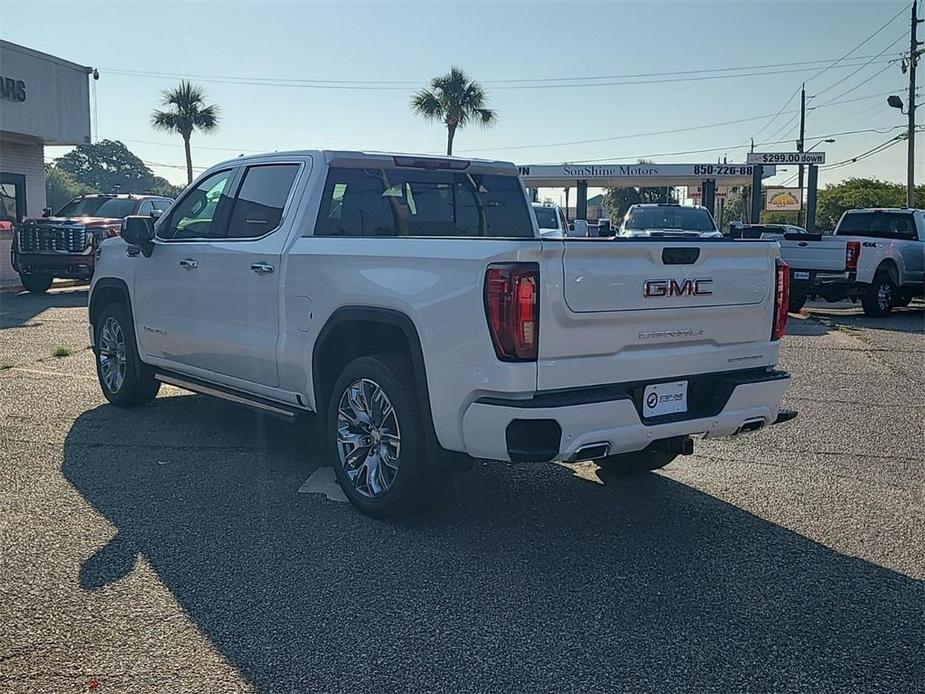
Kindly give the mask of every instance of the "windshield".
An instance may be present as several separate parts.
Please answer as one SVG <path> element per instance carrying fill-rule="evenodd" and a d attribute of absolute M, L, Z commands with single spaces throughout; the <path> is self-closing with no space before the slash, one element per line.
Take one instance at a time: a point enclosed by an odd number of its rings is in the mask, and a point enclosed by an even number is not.
<path fill-rule="evenodd" d="M 544 229 L 557 229 L 559 228 L 556 208 L 550 207 L 534 207 L 533 210 L 535 214 L 539 228 Z"/>
<path fill-rule="evenodd" d="M 913 214 L 906 212 L 858 212 L 846 214 L 838 225 L 835 234 L 879 238 L 915 238 L 915 228 Z"/>
<path fill-rule="evenodd" d="M 665 229 L 705 232 L 714 231 L 716 228 L 710 215 L 705 209 L 679 206 L 667 206 L 663 207 L 642 207 L 633 209 L 629 214 L 625 222 L 624 227 L 631 230 Z"/>
<path fill-rule="evenodd" d="M 135 207 L 135 200 L 124 198 L 92 197 L 85 197 L 72 200 L 59 211 L 57 216 L 64 217 L 98 217 L 121 218 L 132 214 Z"/>

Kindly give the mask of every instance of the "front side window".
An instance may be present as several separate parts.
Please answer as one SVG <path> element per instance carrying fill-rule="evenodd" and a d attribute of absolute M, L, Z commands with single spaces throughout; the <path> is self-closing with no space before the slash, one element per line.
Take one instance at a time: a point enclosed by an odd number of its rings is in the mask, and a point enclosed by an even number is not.
<path fill-rule="evenodd" d="M 154 205 L 152 201 L 146 199 L 140 206 L 138 212 L 139 215 L 147 215 L 154 210 Z"/>
<path fill-rule="evenodd" d="M 894 238 L 911 239 L 916 238 L 916 230 L 913 215 L 907 212 L 857 212 L 847 214 L 843 217 L 835 232 L 836 235 L 845 235 L 876 238 Z"/>
<path fill-rule="evenodd" d="M 460 236 L 510 238 L 531 238 L 534 234 L 526 198 L 517 178 L 513 176 L 395 168 L 374 168 L 368 169 L 331 167 L 328 174 L 321 208 L 314 233 L 320 236 L 379 236 L 446 237 Z"/>
<path fill-rule="evenodd" d="M 158 233 L 159 237 L 165 239 L 183 239 L 216 238 L 225 236 L 219 215 L 227 203 L 228 188 L 233 173 L 231 169 L 215 173 L 204 179 L 182 199 Z"/>
<path fill-rule="evenodd" d="M 248 167 L 231 209 L 228 227 L 228 238 L 254 238 L 263 236 L 279 226 L 284 208 L 299 168 L 298 164 L 273 164 Z"/>

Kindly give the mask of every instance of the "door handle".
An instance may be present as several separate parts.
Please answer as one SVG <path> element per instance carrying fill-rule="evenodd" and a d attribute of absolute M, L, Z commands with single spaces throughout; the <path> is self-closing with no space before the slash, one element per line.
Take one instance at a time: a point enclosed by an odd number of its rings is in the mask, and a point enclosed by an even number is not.
<path fill-rule="evenodd" d="M 254 272 L 258 274 L 269 274 L 274 272 L 274 267 L 267 263 L 262 262 L 258 263 L 255 263 L 250 266 L 250 269 Z"/>
<path fill-rule="evenodd" d="M 179 265 L 184 268 L 189 269 L 194 269 L 198 267 L 198 261 L 190 258 L 182 259 L 179 261 Z"/>

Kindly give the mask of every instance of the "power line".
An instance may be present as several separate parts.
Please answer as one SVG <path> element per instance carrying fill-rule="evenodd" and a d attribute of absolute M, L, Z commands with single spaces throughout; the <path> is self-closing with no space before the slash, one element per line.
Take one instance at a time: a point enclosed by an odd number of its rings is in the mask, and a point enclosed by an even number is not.
<path fill-rule="evenodd" d="M 830 90 L 849 79 L 862 70 L 867 67 L 873 62 L 874 57 L 852 72 L 815 94 L 816 97 Z M 879 57 L 885 53 L 897 43 L 903 40 L 909 35 L 909 31 L 906 32 L 881 51 L 876 57 Z M 893 61 L 889 61 L 883 70 L 875 74 L 879 74 L 892 66 Z M 863 84 L 870 80 L 866 80 L 860 84 Z"/>
<path fill-rule="evenodd" d="M 777 112 L 773 115 L 769 121 L 756 132 L 754 133 L 753 137 L 758 137 L 759 133 L 760 133 L 770 126 L 770 125 L 784 110 L 801 90 L 801 87 L 798 87 L 785 102 Z"/>
<path fill-rule="evenodd" d="M 907 11 L 911 5 L 911 2 L 898 12 L 885 23 L 864 39 L 853 48 L 832 63 L 805 81 L 810 82 L 834 67 L 847 58 L 853 53 L 872 39 Z"/>
<path fill-rule="evenodd" d="M 728 121 L 657 131 L 653 131 L 584 140 L 552 143 L 462 149 L 458 152 L 477 152 L 502 151 L 528 149 L 538 149 L 548 147 L 555 147 L 586 144 L 594 144 L 624 139 L 688 132 L 756 121 L 768 118 L 771 114 L 760 115 Z M 875 98 L 879 98 L 893 92 L 885 92 L 861 97 L 828 103 L 826 107 Z"/>
<path fill-rule="evenodd" d="M 591 159 L 569 159 L 570 163 L 581 164 L 655 157 L 672 156 L 681 156 L 731 150 L 746 147 L 744 143 L 736 143 L 722 146 L 692 150 L 625 155 L 615 155 L 607 157 Z M 884 134 L 893 130 L 904 129 L 903 124 L 883 129 L 872 128 L 820 134 L 809 135 L 805 138 L 811 140 L 873 133 Z M 791 141 L 787 140 L 769 141 L 755 143 L 756 147 L 783 144 Z M 546 162 L 550 164 L 555 164 L 560 162 Z"/>
<path fill-rule="evenodd" d="M 180 73 L 162 73 L 109 69 L 107 73 L 135 77 L 165 79 L 190 78 L 209 83 L 289 88 L 373 91 L 400 91 L 407 92 L 412 84 L 420 86 L 421 83 L 400 83 L 407 86 L 395 86 L 399 83 L 383 82 L 370 83 L 364 82 L 300 80 L 277 78 L 242 78 L 230 76 L 199 76 Z M 640 80 L 633 76 L 620 77 L 614 81 L 600 81 L 523 84 L 504 84 L 486 81 L 493 84 L 492 89 L 499 91 L 537 89 L 574 88 L 644 85 L 714 80 L 805 72 L 814 68 L 807 66 L 799 68 L 726 74 L 703 75 L 694 73 L 719 71 L 723 68 L 695 71 L 675 71 L 663 73 L 644 73 L 650 75 L 663 76 L 674 75 L 661 79 Z M 854 62 L 839 69 L 855 67 Z M 557 78 L 544 78 L 549 82 L 555 82 Z M 567 78 L 572 81 L 583 78 Z M 610 79 L 597 77 L 592 79 Z"/>

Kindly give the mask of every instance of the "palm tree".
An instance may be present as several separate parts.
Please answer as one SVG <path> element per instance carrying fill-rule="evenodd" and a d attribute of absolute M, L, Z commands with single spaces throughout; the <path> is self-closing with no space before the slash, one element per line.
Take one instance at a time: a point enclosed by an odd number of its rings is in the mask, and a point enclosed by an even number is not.
<path fill-rule="evenodd" d="M 192 182 L 193 178 L 190 145 L 190 138 L 193 131 L 212 132 L 218 128 L 219 110 L 218 105 L 205 105 L 205 91 L 200 87 L 193 85 L 188 80 L 182 80 L 177 88 L 162 91 L 162 105 L 170 108 L 164 111 L 155 109 L 150 120 L 154 129 L 174 133 L 179 133 L 183 138 L 185 149 L 188 183 Z"/>
<path fill-rule="evenodd" d="M 486 108 L 486 94 L 480 83 L 469 79 L 462 69 L 454 66 L 446 75 L 433 78 L 430 82 L 430 88 L 420 90 L 413 96 L 411 104 L 413 111 L 429 120 L 439 120 L 446 124 L 447 132 L 447 155 L 452 155 L 454 138 L 457 129 L 473 121 L 484 127 L 490 127 L 496 123 L 498 117 L 496 111 Z"/>

